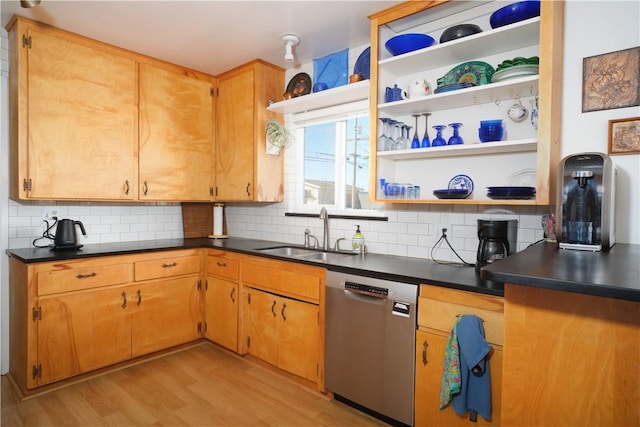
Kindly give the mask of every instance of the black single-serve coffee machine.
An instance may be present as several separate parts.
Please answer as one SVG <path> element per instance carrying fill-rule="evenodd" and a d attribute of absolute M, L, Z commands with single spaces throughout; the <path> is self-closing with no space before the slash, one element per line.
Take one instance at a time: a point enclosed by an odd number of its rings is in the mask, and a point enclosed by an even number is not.
<path fill-rule="evenodd" d="M 595 251 L 606 250 L 615 244 L 615 168 L 609 156 L 602 153 L 581 153 L 565 157 L 560 163 L 557 209 L 557 233 L 560 248 Z"/>
<path fill-rule="evenodd" d="M 478 235 L 479 241 L 475 269 L 478 273 L 482 267 L 495 261 L 504 258 L 516 252 L 517 240 L 517 230 L 518 220 L 484 220 L 478 219 Z"/>

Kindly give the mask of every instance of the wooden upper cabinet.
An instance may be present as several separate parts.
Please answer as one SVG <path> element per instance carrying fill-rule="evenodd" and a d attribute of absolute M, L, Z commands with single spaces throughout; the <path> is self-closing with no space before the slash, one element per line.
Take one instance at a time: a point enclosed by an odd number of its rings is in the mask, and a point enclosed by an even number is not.
<path fill-rule="evenodd" d="M 265 126 L 267 118 L 276 117 L 275 113 L 267 112 L 269 100 L 280 99 L 284 90 L 284 70 L 267 63 L 257 60 L 227 72 L 218 77 L 218 95 L 216 113 L 217 130 L 215 164 L 216 200 L 225 201 L 283 201 L 283 155 L 267 155 L 266 148 Z"/>
<path fill-rule="evenodd" d="M 128 51 L 16 16 L 9 26 L 10 52 L 10 195 L 12 199 L 135 201 L 212 201 L 214 197 L 214 99 L 215 77 Z"/>
<path fill-rule="evenodd" d="M 213 158 L 214 142 L 213 77 L 202 75 L 182 69 L 171 70 L 148 64 L 142 63 L 140 67 L 139 154 L 139 200 L 192 201 L 213 201 Z"/>
<path fill-rule="evenodd" d="M 135 198 L 136 172 L 136 63 L 130 58 L 117 56 L 97 43 L 87 42 L 76 36 L 17 18 L 10 30 L 10 118 L 11 198 L 19 199 L 131 200 Z"/>

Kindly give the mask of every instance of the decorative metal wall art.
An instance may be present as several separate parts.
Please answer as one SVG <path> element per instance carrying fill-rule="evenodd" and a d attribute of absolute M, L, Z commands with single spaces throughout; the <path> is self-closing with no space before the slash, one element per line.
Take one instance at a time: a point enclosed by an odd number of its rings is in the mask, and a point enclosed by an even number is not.
<path fill-rule="evenodd" d="M 640 46 L 591 57 L 583 58 L 583 65 L 582 112 L 587 112 L 620 108 L 640 105 Z"/>
<path fill-rule="evenodd" d="M 632 118 L 618 119 L 609 121 L 609 154 L 636 154 L 640 153 L 640 117 L 634 117 Z"/>

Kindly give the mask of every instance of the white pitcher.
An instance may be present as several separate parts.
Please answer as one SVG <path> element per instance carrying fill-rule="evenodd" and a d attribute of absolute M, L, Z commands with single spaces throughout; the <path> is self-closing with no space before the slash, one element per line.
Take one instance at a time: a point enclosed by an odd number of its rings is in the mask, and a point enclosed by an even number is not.
<path fill-rule="evenodd" d="M 427 95 L 431 93 L 431 87 L 427 80 L 420 80 L 416 79 L 409 84 L 408 89 L 406 93 L 403 92 L 403 97 L 406 99 L 412 98 L 416 98 Z"/>

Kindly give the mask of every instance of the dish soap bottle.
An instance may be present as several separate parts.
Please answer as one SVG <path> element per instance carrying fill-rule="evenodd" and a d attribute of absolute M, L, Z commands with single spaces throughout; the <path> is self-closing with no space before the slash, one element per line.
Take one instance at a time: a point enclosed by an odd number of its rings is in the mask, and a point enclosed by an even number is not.
<path fill-rule="evenodd" d="M 352 238 L 352 250 L 357 253 L 363 253 L 364 251 L 365 240 L 360 230 L 359 225 L 356 225 L 357 228 L 355 233 Z"/>

